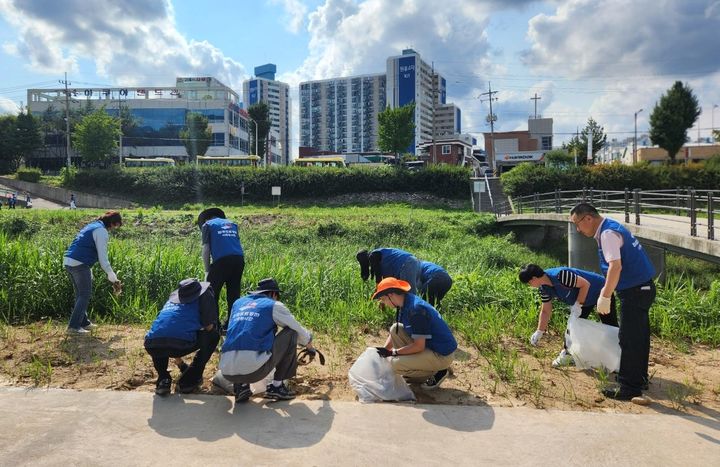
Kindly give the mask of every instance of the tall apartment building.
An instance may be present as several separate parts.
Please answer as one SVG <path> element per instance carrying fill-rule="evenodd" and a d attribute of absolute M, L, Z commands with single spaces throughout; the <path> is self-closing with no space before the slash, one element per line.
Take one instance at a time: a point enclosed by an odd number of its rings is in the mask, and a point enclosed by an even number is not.
<path fill-rule="evenodd" d="M 356 153 L 377 151 L 378 129 L 377 114 L 386 107 L 386 74 L 370 74 L 365 75 L 304 82 L 300 84 L 300 146 L 311 147 L 317 150 L 341 153 Z"/>
<path fill-rule="evenodd" d="M 276 64 L 266 64 L 254 68 L 255 78 L 243 81 L 243 96 L 246 107 L 261 102 L 268 104 L 271 128 L 275 130 L 279 136 L 280 156 L 275 156 L 271 151 L 272 162 L 277 164 L 288 165 L 290 158 L 291 143 L 290 136 L 290 108 L 289 85 L 275 80 Z M 251 127 L 255 124 L 251 123 Z"/>
<path fill-rule="evenodd" d="M 420 145 L 438 137 L 443 129 L 448 130 L 456 126 L 459 130 L 459 109 L 455 106 L 450 107 L 446 106 L 446 80 L 413 49 L 404 49 L 401 55 L 388 58 L 386 64 L 387 85 L 386 89 L 388 105 L 393 108 L 401 107 L 415 101 L 415 136 L 412 144 L 408 151 L 414 153 Z M 433 116 L 446 116 L 450 115 L 450 121 L 442 126 L 436 121 L 433 136 Z"/>
<path fill-rule="evenodd" d="M 122 156 L 150 157 L 162 156 L 185 160 L 188 156 L 179 134 L 185 125 L 187 114 L 191 112 L 201 113 L 207 117 L 213 138 L 205 155 L 220 156 L 248 154 L 248 120 L 239 104 L 239 96 L 230 88 L 213 77 L 178 77 L 174 86 L 161 87 L 155 86 L 98 88 L 69 88 L 67 92 L 71 112 L 88 108 L 97 109 L 104 107 L 108 114 L 117 116 L 120 108 L 127 108 L 135 124 L 123 138 Z M 30 113 L 41 119 L 55 119 L 65 117 L 66 90 L 62 88 L 48 89 L 27 89 L 27 107 Z M 66 154 L 64 132 L 44 135 L 46 145 L 37 153 L 38 165 L 47 168 L 58 168 L 64 165 Z"/>

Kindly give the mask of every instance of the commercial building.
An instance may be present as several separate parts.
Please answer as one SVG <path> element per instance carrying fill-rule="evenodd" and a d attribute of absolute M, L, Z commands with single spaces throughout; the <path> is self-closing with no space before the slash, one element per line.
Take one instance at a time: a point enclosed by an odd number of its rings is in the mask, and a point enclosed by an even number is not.
<path fill-rule="evenodd" d="M 480 161 L 473 156 L 473 147 L 477 142 L 475 138 L 468 134 L 454 134 L 450 133 L 445 135 L 437 137 L 434 142 L 427 142 L 421 143 L 418 147 L 418 159 L 426 161 L 428 163 L 439 163 L 451 165 L 472 166 L 480 166 Z"/>
<path fill-rule="evenodd" d="M 334 153 L 360 153 L 378 150 L 378 114 L 386 107 L 386 78 L 384 74 L 370 74 L 365 75 L 304 82 L 300 83 L 300 146 L 313 148 L 317 151 L 328 151 Z"/>
<path fill-rule="evenodd" d="M 179 136 L 189 112 L 197 112 L 207 117 L 213 135 L 206 156 L 227 156 L 248 154 L 248 115 L 241 109 L 238 95 L 230 88 L 212 77 L 178 77 L 174 86 L 168 87 L 149 86 L 135 87 L 88 87 L 67 89 L 68 101 L 71 112 L 103 108 L 111 115 L 118 115 L 121 109 L 127 109 L 134 122 L 122 139 L 122 157 L 171 157 L 178 160 L 187 160 L 188 155 Z M 27 89 L 28 111 L 42 120 L 62 119 L 65 115 L 66 88 L 49 89 Z M 62 167 L 66 159 L 64 131 L 53 135 L 45 135 L 45 149 L 39 151 L 35 159 L 36 165 L 47 168 Z M 71 157 L 76 158 L 71 149 Z"/>
<path fill-rule="evenodd" d="M 528 131 L 495 132 L 494 134 L 484 132 L 485 150 L 489 157 L 488 162 L 496 173 L 501 173 L 523 162 L 544 163 L 544 153 L 552 149 L 553 135 L 553 118 L 529 118 L 528 123 Z"/>
<path fill-rule="evenodd" d="M 279 151 L 278 155 L 270 151 L 273 163 L 285 165 L 289 164 L 291 143 L 290 134 L 290 106 L 289 85 L 285 83 L 275 80 L 276 64 L 266 64 L 254 68 L 255 78 L 243 81 L 243 92 L 244 102 L 247 107 L 262 102 L 268 105 L 271 127 L 280 140 L 275 143 Z M 255 124 L 251 122 L 251 126 Z"/>

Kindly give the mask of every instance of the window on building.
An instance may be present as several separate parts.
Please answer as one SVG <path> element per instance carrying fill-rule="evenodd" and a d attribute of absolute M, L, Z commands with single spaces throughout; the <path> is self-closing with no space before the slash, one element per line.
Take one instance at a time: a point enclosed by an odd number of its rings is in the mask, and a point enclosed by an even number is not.
<path fill-rule="evenodd" d="M 447 155 L 451 154 L 451 145 L 442 145 L 442 153 L 443 155 Z"/>
<path fill-rule="evenodd" d="M 541 149 L 544 150 L 551 150 L 552 148 L 552 136 L 542 136 L 541 139 Z"/>

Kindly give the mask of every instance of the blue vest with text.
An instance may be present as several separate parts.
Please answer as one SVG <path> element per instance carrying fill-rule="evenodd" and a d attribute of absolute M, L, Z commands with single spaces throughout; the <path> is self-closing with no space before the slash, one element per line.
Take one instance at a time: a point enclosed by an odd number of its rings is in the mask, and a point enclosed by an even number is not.
<path fill-rule="evenodd" d="M 237 224 L 226 219 L 218 218 L 214 218 L 205 223 L 208 227 L 210 231 L 210 248 L 213 261 L 216 261 L 223 257 L 233 255 L 243 256 L 243 250 L 239 238 Z"/>
<path fill-rule="evenodd" d="M 93 232 L 99 228 L 104 228 L 103 221 L 97 220 L 87 225 L 80 231 L 64 254 L 65 257 L 69 257 L 91 267 L 98 261 L 98 254 L 93 236 Z"/>
<path fill-rule="evenodd" d="M 602 276 L 593 272 L 567 267 L 558 267 L 544 270 L 554 286 L 551 287 L 543 285 L 541 287 L 544 292 L 552 297 L 556 298 L 567 304 L 572 305 L 576 302 L 579 292 L 579 287 L 573 288 L 567 287 L 560 283 L 559 276 L 562 270 L 568 270 L 587 280 L 591 284 L 583 306 L 591 306 L 596 304 L 601 290 L 604 285 L 606 279 Z"/>
<path fill-rule="evenodd" d="M 232 308 L 226 337 L 222 348 L 222 352 L 242 350 L 252 350 L 260 352 L 267 352 L 271 351 L 277 327 L 273 319 L 273 307 L 276 301 L 262 294 L 250 294 L 235 301 Z"/>
<path fill-rule="evenodd" d="M 180 304 L 167 301 L 159 313 L 145 337 L 145 339 L 167 338 L 172 338 L 190 342 L 194 342 L 197 338 L 197 332 L 202 329 L 199 310 L 199 298 L 191 302 Z"/>
<path fill-rule="evenodd" d="M 622 235 L 623 241 L 623 245 L 620 250 L 622 267 L 619 281 L 616 288 L 619 292 L 620 291 L 640 285 L 652 280 L 655 274 L 655 269 L 643 249 L 641 244 L 626 228 L 616 221 L 606 217 L 601 226 L 601 233 L 607 230 L 612 230 Z M 610 265 L 606 262 L 600 245 L 598 250 L 601 269 L 605 276 Z"/>

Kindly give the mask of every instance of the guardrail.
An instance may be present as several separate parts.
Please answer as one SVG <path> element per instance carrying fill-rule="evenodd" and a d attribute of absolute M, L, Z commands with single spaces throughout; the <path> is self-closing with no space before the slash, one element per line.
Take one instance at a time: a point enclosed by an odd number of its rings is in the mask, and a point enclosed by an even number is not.
<path fill-rule="evenodd" d="M 511 214 L 522 214 L 526 211 L 537 213 L 549 212 L 556 213 L 566 213 L 579 202 L 587 202 L 592 204 L 600 211 L 617 214 L 624 214 L 626 223 L 631 223 L 631 217 L 636 225 L 641 225 L 641 215 L 647 218 L 654 218 L 689 226 L 691 237 L 698 237 L 698 227 L 707 226 L 707 239 L 715 241 L 715 226 L 714 220 L 720 213 L 720 192 L 709 190 L 696 190 L 692 188 L 681 188 L 666 190 L 655 190 L 649 191 L 637 189 L 620 191 L 606 190 L 596 190 L 591 187 L 580 190 L 558 190 L 512 198 L 508 202 L 498 205 L 495 210 L 496 218 Z"/>

